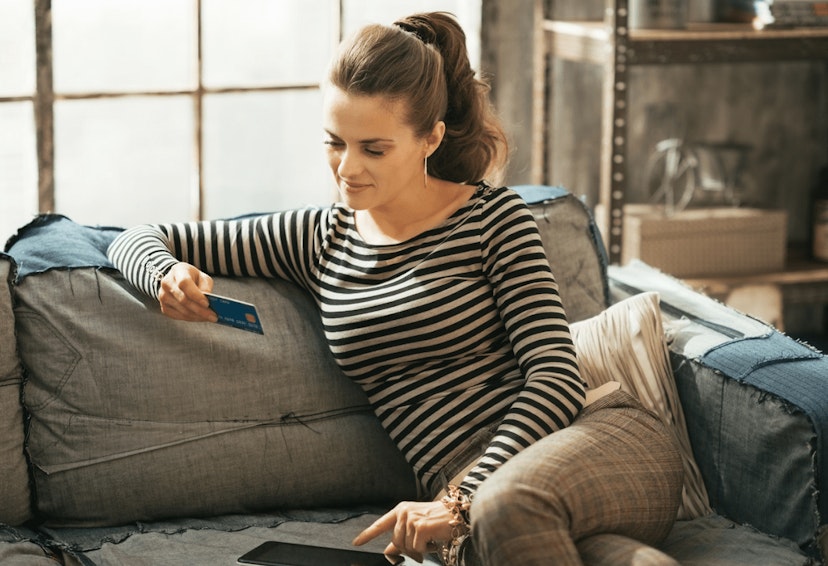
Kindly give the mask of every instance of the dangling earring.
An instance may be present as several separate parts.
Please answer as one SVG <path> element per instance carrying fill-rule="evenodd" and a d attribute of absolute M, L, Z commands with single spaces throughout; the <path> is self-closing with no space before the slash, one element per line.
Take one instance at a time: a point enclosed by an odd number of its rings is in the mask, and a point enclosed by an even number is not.
<path fill-rule="evenodd" d="M 428 160 L 428 156 L 426 153 L 424 160 L 424 188 L 428 188 L 428 166 L 427 164 Z"/>

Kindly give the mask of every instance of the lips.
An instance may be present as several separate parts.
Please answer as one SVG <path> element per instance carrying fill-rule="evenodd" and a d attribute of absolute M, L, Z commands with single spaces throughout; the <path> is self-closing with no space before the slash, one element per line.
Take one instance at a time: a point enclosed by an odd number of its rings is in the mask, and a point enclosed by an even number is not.
<path fill-rule="evenodd" d="M 357 184 L 351 183 L 341 182 L 341 188 L 344 192 L 353 193 L 359 192 L 364 189 L 371 185 L 365 184 Z"/>

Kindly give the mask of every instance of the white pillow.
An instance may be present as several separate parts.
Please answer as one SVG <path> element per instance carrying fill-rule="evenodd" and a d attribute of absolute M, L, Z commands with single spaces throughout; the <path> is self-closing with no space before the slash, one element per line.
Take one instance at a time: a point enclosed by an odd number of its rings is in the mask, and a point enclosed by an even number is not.
<path fill-rule="evenodd" d="M 678 519 L 691 519 L 711 513 L 707 493 L 698 467 L 694 459 L 683 413 L 671 368 L 662 323 L 658 293 L 650 292 L 630 297 L 613 305 L 595 317 L 570 324 L 582 377 L 591 389 L 611 381 L 620 381 L 622 389 L 638 398 L 643 405 L 656 413 L 676 437 L 679 443 L 684 467 L 684 482 Z"/>

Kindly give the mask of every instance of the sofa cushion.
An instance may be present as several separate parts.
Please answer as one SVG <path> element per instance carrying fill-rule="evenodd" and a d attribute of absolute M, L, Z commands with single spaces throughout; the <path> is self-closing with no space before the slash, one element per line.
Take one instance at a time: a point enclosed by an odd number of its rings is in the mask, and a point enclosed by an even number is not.
<path fill-rule="evenodd" d="M 637 397 L 645 407 L 656 413 L 676 438 L 681 451 L 684 470 L 682 500 L 678 515 L 681 520 L 707 515 L 711 512 L 705 487 L 691 448 L 687 427 L 670 365 L 669 354 L 662 325 L 658 293 L 643 293 L 621 301 L 593 318 L 572 324 L 572 333 L 583 378 L 591 388 L 612 381 L 619 381 L 622 388 Z"/>
<path fill-rule="evenodd" d="M 770 536 L 746 525 L 741 525 L 717 515 L 712 515 L 688 521 L 677 521 L 667 539 L 659 545 L 660 549 L 676 559 L 683 566 L 709 566 L 713 565 L 734 566 L 814 566 L 815 562 L 800 550 L 793 541 Z"/>
<path fill-rule="evenodd" d="M 741 384 L 730 377 L 696 362 L 674 355 L 677 382 L 685 410 L 694 417 L 689 421 L 689 432 L 709 494 L 711 504 L 717 512 L 733 520 L 750 524 L 763 531 L 791 539 L 813 554 L 818 554 L 817 537 L 821 522 L 817 500 L 821 494 L 816 488 L 819 476 L 815 473 L 816 437 L 813 424 L 801 409 L 750 385 Z"/>
<path fill-rule="evenodd" d="M 11 543 L 0 542 L 0 562 L 5 566 L 55 566 L 56 562 L 50 554 L 39 545 L 34 542 L 28 541 Z"/>
<path fill-rule="evenodd" d="M 29 375 L 23 391 L 30 415 L 29 446 L 37 495 L 36 508 L 54 525 L 103 525 L 161 518 L 390 501 L 415 497 L 413 474 L 372 413 L 362 390 L 339 372 L 326 349 L 314 304 L 304 292 L 285 281 L 215 277 L 215 292 L 256 304 L 266 333 L 259 335 L 215 324 L 180 323 L 161 315 L 156 302 L 135 290 L 114 270 L 103 268 L 60 269 L 45 264 L 44 270 L 31 272 L 15 285 L 15 317 L 22 361 Z M 89 227 L 52 233 L 41 225 L 19 238 L 28 245 L 24 262 L 59 236 L 66 250 L 89 243 Z"/>
<path fill-rule="evenodd" d="M 381 516 L 384 508 L 365 507 L 349 511 L 341 510 L 316 510 L 247 516 L 176 520 L 133 525 L 131 533 L 125 534 L 123 528 L 81 529 L 51 529 L 48 535 L 54 535 L 54 546 L 63 549 L 67 564 L 194 566 L 199 565 L 233 565 L 241 555 L 267 541 L 279 541 L 353 549 L 351 542 L 356 535 Z M 367 543 L 362 549 L 379 552 L 383 551 L 389 539 L 381 536 Z M 440 566 L 435 555 L 427 555 L 422 564 L 408 557 L 404 566 Z M 74 531 L 93 531 L 96 537 L 75 536 Z M 246 525 L 242 529 L 233 523 Z"/>
<path fill-rule="evenodd" d="M 689 436 L 714 510 L 733 521 L 750 525 L 767 533 L 795 541 L 803 550 L 816 557 L 820 552 L 818 538 L 826 532 L 826 471 L 825 443 L 828 436 L 828 358 L 765 325 L 697 292 L 681 282 L 637 261 L 627 266 L 609 268 L 615 297 L 645 290 L 658 291 L 668 333 L 675 378 L 687 419 Z"/>
<path fill-rule="evenodd" d="M 559 288 L 560 294 L 570 322 L 582 320 L 600 313 L 608 306 L 608 290 L 606 274 L 606 256 L 601 238 L 590 211 L 582 201 L 561 187 L 530 185 L 519 185 L 512 187 L 528 204 L 538 225 L 541 239 Z"/>
<path fill-rule="evenodd" d="M 24 423 L 23 410 L 20 402 L 21 394 L 22 372 L 17 352 L 9 280 L 15 266 L 7 256 L 0 254 L 0 479 L 0 523 L 18 526 L 31 518 L 30 490 L 28 468 L 24 452 Z"/>

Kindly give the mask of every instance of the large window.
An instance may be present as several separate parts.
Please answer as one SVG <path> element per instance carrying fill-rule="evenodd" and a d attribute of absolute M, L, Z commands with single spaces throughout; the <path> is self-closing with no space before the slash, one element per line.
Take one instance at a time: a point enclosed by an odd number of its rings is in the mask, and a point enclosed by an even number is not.
<path fill-rule="evenodd" d="M 479 59 L 480 0 L 146 0 L 3 0 L 0 4 L 0 242 L 39 212 L 59 212 L 81 223 L 125 226 L 146 222 L 220 217 L 330 202 L 335 193 L 322 151 L 320 80 L 336 45 L 345 34 L 369 22 L 389 23 L 399 16 L 418 11 L 447 10 L 456 14 L 466 30 L 474 65 Z"/>

